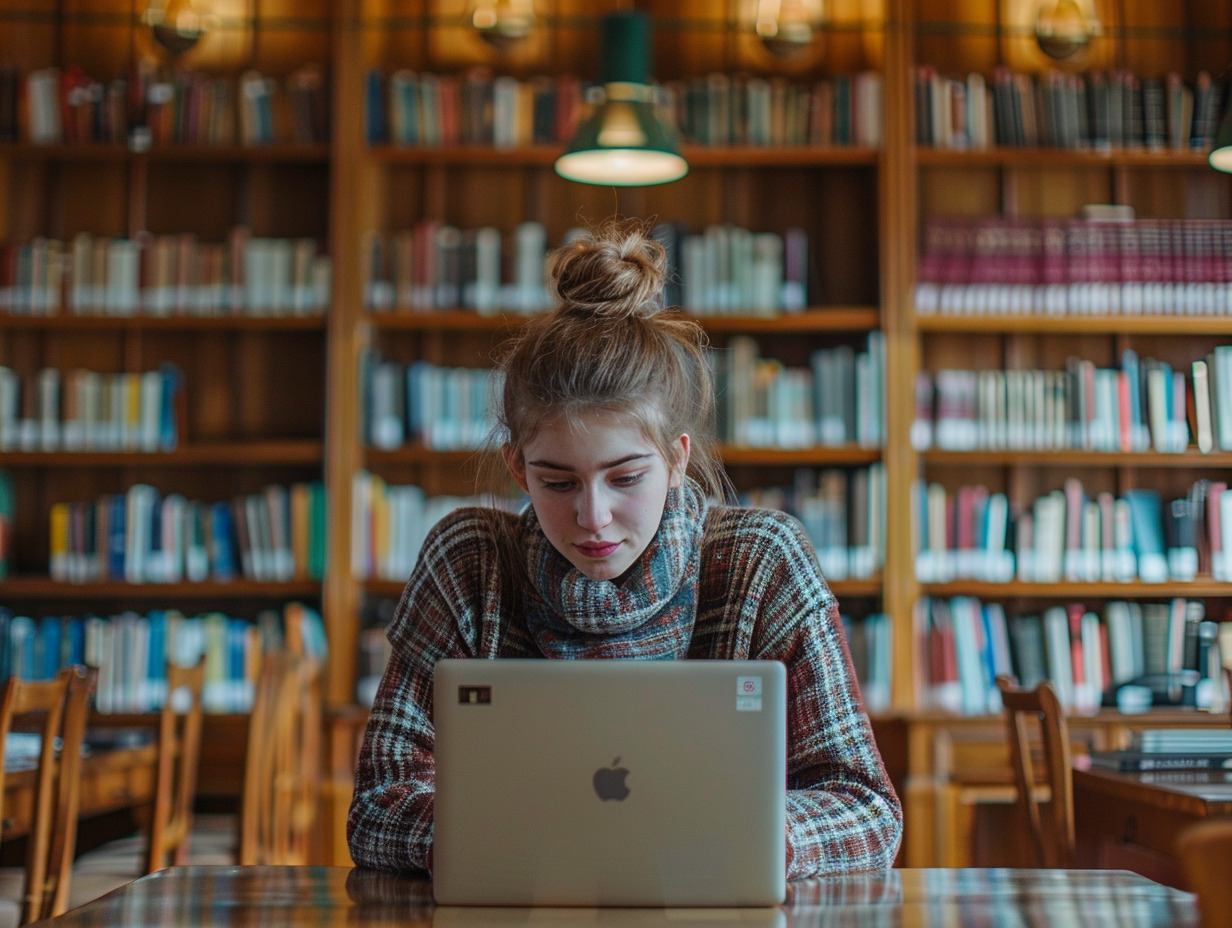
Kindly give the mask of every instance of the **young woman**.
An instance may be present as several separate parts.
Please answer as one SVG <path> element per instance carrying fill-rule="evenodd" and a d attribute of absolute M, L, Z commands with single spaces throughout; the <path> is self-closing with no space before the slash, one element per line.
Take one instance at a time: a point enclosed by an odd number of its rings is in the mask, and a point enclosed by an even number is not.
<path fill-rule="evenodd" d="M 357 865 L 394 870 L 430 868 L 433 827 L 434 762 L 431 694 L 435 662 L 446 657 L 773 659 L 787 665 L 789 695 L 788 878 L 891 867 L 901 838 L 901 810 L 860 705 L 836 604 L 801 525 L 784 513 L 718 505 L 728 487 L 708 437 L 715 402 L 703 333 L 695 323 L 659 310 L 667 263 L 662 249 L 638 223 L 613 223 L 558 250 L 551 265 L 557 309 L 529 321 L 503 355 L 503 464 L 531 499 L 521 516 L 479 507 L 458 510 L 433 527 L 387 632 L 394 651 L 375 700 L 362 749 L 348 827 L 350 851 Z"/>

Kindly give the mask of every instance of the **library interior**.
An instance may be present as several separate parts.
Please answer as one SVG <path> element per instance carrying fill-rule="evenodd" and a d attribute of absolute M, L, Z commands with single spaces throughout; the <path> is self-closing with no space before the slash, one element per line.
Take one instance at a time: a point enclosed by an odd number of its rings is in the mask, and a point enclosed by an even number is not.
<path fill-rule="evenodd" d="M 700 326 L 715 390 L 712 442 L 731 486 L 727 505 L 782 511 L 807 539 L 836 606 L 846 674 L 903 812 L 893 869 L 789 882 L 783 905 L 738 919 L 799 926 L 826 918 L 1007 925 L 1094 914 L 1107 925 L 1228 925 L 1232 838 L 1232 3 L 1155 0 L 0 0 L 0 867 L 0 924 L 59 923 L 260 924 L 279 903 L 293 924 L 467 923 L 477 915 L 432 905 L 431 877 L 356 868 L 346 832 L 369 720 L 395 649 L 386 633 L 437 523 L 464 506 L 527 511 L 525 484 L 494 494 L 479 484 L 501 454 L 502 347 L 559 303 L 547 272 L 555 255 L 613 218 L 640 221 L 667 264 L 661 314 Z M 534 907 L 503 924 L 554 917 Z"/>

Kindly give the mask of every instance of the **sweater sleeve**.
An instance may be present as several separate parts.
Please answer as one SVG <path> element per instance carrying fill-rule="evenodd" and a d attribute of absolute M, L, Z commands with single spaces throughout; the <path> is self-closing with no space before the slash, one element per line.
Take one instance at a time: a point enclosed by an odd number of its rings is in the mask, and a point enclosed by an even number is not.
<path fill-rule="evenodd" d="M 355 789 L 349 812 L 347 832 L 350 852 L 356 865 L 397 871 L 429 869 L 433 827 L 434 783 L 434 730 L 432 720 L 432 686 L 436 661 L 449 657 L 472 657 L 482 648 L 480 627 L 484 606 L 483 578 L 491 547 L 483 543 L 482 521 L 473 510 L 459 510 L 439 522 L 428 536 L 387 632 L 393 647 L 391 657 L 376 695 L 358 760 Z"/>
<path fill-rule="evenodd" d="M 788 672 L 788 792 L 787 797 L 788 879 L 798 879 L 826 874 L 890 868 L 897 853 L 902 831 L 901 806 L 874 741 L 871 724 L 862 707 L 836 600 L 822 577 L 812 545 L 796 521 L 778 515 L 765 529 L 779 536 L 779 544 L 765 547 L 776 552 L 757 567 L 759 578 L 750 591 L 759 613 L 753 634 L 753 657 L 783 660 Z"/>

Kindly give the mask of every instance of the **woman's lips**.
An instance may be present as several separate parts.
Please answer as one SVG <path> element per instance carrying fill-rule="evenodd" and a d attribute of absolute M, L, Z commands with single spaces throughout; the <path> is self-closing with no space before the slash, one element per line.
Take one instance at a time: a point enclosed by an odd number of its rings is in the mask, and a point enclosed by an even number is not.
<path fill-rule="evenodd" d="M 619 546 L 618 542 L 610 543 L 587 543 L 576 545 L 576 547 L 583 555 L 593 558 L 601 558 L 606 557 L 613 553 Z"/>

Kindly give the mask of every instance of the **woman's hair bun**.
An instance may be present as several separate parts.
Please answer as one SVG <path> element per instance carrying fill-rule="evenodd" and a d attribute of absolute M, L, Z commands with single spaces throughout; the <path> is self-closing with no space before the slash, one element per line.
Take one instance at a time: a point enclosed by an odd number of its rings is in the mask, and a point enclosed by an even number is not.
<path fill-rule="evenodd" d="M 594 230 L 580 235 L 554 252 L 550 270 L 550 286 L 563 309 L 587 312 L 606 317 L 651 317 L 663 309 L 662 294 L 667 274 L 666 252 L 662 244 L 651 236 L 649 224 L 639 220 L 620 220 L 612 219 Z"/>

